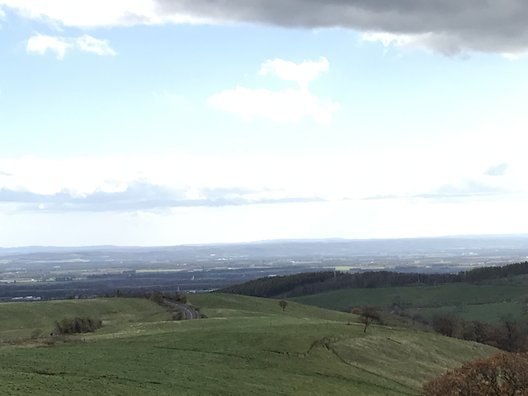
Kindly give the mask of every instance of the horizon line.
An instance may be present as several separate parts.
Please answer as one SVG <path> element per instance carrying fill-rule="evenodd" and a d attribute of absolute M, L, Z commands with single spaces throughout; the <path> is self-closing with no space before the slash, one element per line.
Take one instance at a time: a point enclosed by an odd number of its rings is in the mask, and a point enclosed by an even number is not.
<path fill-rule="evenodd" d="M 380 241 L 403 240 L 443 239 L 458 238 L 503 238 L 524 237 L 528 238 L 528 233 L 507 233 L 505 234 L 456 234 L 436 236 L 389 237 L 369 238 L 347 238 L 339 237 L 317 238 L 291 238 L 267 239 L 247 241 L 227 242 L 186 243 L 170 245 L 115 245 L 111 244 L 79 245 L 33 245 L 11 246 L 0 246 L 0 250 L 33 249 L 94 249 L 103 248 L 107 249 L 114 248 L 132 249 L 153 248 L 197 247 L 202 246 L 235 245 L 242 245 L 255 244 L 288 242 L 292 243 L 315 242 L 338 241 Z"/>

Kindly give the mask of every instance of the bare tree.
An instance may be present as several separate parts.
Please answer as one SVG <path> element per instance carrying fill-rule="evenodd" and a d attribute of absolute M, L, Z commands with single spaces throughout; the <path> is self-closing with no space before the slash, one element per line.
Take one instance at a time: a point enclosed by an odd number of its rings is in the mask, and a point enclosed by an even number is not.
<path fill-rule="evenodd" d="M 380 322 L 380 308 L 373 306 L 363 306 L 363 307 L 352 309 L 352 313 L 359 315 L 361 321 L 364 325 L 363 333 L 366 333 L 368 327 L 371 323 L 375 321 Z"/>
<path fill-rule="evenodd" d="M 513 318 L 508 316 L 501 317 L 500 326 L 497 329 L 497 336 L 496 336 L 498 345 L 500 348 L 510 352 L 517 352 L 526 350 L 526 336 L 523 331 L 521 327 Z"/>

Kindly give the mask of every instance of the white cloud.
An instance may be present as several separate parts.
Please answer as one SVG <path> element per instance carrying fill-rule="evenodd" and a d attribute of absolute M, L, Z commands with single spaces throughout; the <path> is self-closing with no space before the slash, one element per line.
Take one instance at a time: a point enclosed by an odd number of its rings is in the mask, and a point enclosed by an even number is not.
<path fill-rule="evenodd" d="M 322 100 L 308 90 L 308 83 L 314 80 L 323 72 L 329 71 L 329 61 L 322 56 L 318 62 L 308 61 L 297 63 L 280 59 L 268 60 L 263 63 L 259 72 L 260 76 L 273 75 L 282 80 L 298 83 L 298 88 L 281 90 L 257 89 L 252 89 L 241 87 L 225 90 L 209 97 L 208 102 L 211 106 L 236 116 L 244 120 L 261 119 L 266 119 L 279 123 L 289 123 L 298 122 L 304 119 L 311 119 L 320 124 L 331 124 L 334 113 L 339 109 L 339 104 L 330 100 Z"/>
<path fill-rule="evenodd" d="M 369 42 L 380 42 L 384 47 L 388 47 L 392 46 L 401 47 L 416 45 L 420 40 L 420 36 L 416 35 L 402 34 L 395 34 L 384 32 L 366 32 L 361 35 L 362 40 Z"/>
<path fill-rule="evenodd" d="M 521 52 L 515 53 L 505 52 L 501 53 L 501 56 L 506 59 L 512 61 L 516 61 L 522 59 L 526 59 L 528 56 L 528 52 L 524 51 L 525 52 Z"/>
<path fill-rule="evenodd" d="M 432 32 L 412 34 L 403 34 L 384 32 L 380 31 L 378 32 L 365 32 L 360 35 L 361 40 L 368 42 L 379 42 L 387 49 L 391 47 L 402 49 L 421 49 L 430 52 L 437 52 L 448 56 L 459 55 L 464 55 L 471 51 L 471 46 L 461 41 L 450 35 L 443 33 L 432 33 Z M 510 60 L 516 60 L 527 57 L 528 52 L 518 49 L 509 53 L 508 51 L 502 52 L 496 51 L 504 58 Z"/>
<path fill-rule="evenodd" d="M 449 38 L 440 34 L 425 33 L 415 34 L 397 34 L 385 32 L 365 32 L 360 36 L 363 41 L 370 42 L 379 42 L 386 48 L 394 47 L 402 49 L 407 48 L 414 49 L 419 48 L 428 51 L 432 50 L 447 55 L 455 55 L 463 52 L 464 48 L 461 47 Z"/>
<path fill-rule="evenodd" d="M 26 157 L 10 160 L 0 159 L 0 168 L 5 176 L 0 177 L 0 189 L 50 196 L 65 193 L 77 197 L 84 197 L 98 193 L 115 193 L 124 192 L 131 186 L 141 184 L 155 185 L 167 190 L 182 192 L 185 199 L 205 199 L 212 192 L 225 191 L 227 195 L 232 194 L 236 196 L 244 195 L 248 200 L 277 200 L 303 197 L 312 199 L 315 195 L 314 190 L 302 173 L 311 171 L 307 168 L 299 169 L 287 160 L 276 159 L 270 163 L 268 158 L 256 158 L 234 159 L 222 157 L 215 158 L 211 157 L 194 156 L 178 153 L 169 153 L 165 155 L 147 156 L 119 156 L 100 158 L 77 158 L 58 160 L 53 160 L 34 157 Z M 297 179 L 297 185 L 291 184 L 290 178 Z M 175 169 L 186 170 L 174 173 Z"/>
<path fill-rule="evenodd" d="M 528 190 L 525 181 L 528 162 L 521 146 L 508 159 L 508 171 L 500 176 L 488 176 L 490 167 L 502 163 L 492 155 L 497 150 L 478 152 L 467 162 L 467 145 L 460 145 L 458 151 L 452 149 L 451 142 L 439 142 L 418 151 L 411 147 L 407 152 L 386 147 L 375 153 L 334 155 L 317 153 L 236 157 L 220 156 L 200 156 L 174 152 L 153 156 L 126 156 L 49 159 L 26 157 L 15 159 L 0 159 L 0 193 L 20 192 L 0 203 L 0 245 L 35 244 L 161 244 L 241 241 L 255 239 L 315 237 L 393 237 L 460 234 L 526 232 L 528 213 L 525 209 Z M 519 194 L 466 195 L 459 199 L 409 198 L 447 184 L 467 188 L 468 184 L 456 181 L 462 178 L 477 181 Z M 205 200 L 209 198 L 240 199 L 251 204 L 217 206 L 175 203 L 173 210 L 151 210 L 158 200 L 170 207 L 170 200 Z M 17 196 L 33 205 L 43 202 L 43 210 L 27 211 L 22 201 L 15 202 Z M 78 206 L 61 209 L 53 205 L 57 198 Z M 363 198 L 378 195 L 391 195 L 401 198 L 369 200 Z M 450 152 L 449 161 L 445 161 L 445 152 Z M 230 225 L 229 233 L 225 232 L 226 223 Z M 172 190 L 181 195 L 168 195 Z"/>
<path fill-rule="evenodd" d="M 112 49 L 107 41 L 98 39 L 86 34 L 82 36 L 74 38 L 37 34 L 28 39 L 26 50 L 30 53 L 35 53 L 43 55 L 49 51 L 55 53 L 58 59 L 63 59 L 67 51 L 73 49 L 96 54 L 102 56 L 113 56 L 117 53 Z"/>
<path fill-rule="evenodd" d="M 89 2 L 84 1 L 54 0 L 35 1 L 31 0 L 0 0 L 0 3 L 14 10 L 24 17 L 35 20 L 58 22 L 66 26 L 88 27 L 118 25 L 124 23 L 128 14 L 132 19 L 134 15 L 143 17 L 151 12 L 149 4 L 154 2 L 139 1 L 115 0 L 111 1 L 93 0 Z"/>
<path fill-rule="evenodd" d="M 482 191 L 483 186 L 494 191 L 494 198 L 502 191 L 528 194 L 528 189 L 525 182 L 525 171 L 528 167 L 528 160 L 520 156 L 508 161 L 508 170 L 499 176 L 489 176 L 491 166 L 501 162 L 494 160 L 485 152 L 468 163 L 466 145 L 458 152 L 450 151 L 450 161 L 445 162 L 445 148 L 449 146 L 446 142 L 444 147 L 440 143 L 418 153 L 410 148 L 408 152 L 392 152 L 389 147 L 375 154 L 355 155 L 322 155 L 318 153 L 297 154 L 288 156 L 258 155 L 233 158 L 225 156 L 201 156 L 175 152 L 152 156 L 124 156 L 73 158 L 60 160 L 26 157 L 15 159 L 0 159 L 0 189 L 50 196 L 64 194 L 81 198 L 96 194 L 130 192 L 132 186 L 158 186 L 151 190 L 145 190 L 149 198 L 165 198 L 165 191 L 178 192 L 180 199 L 197 200 L 213 197 L 238 198 L 255 201 L 321 198 L 327 200 L 361 199 L 374 196 L 389 196 L 410 197 L 434 192 L 443 186 L 449 186 L 453 189 L 476 192 Z"/>
<path fill-rule="evenodd" d="M 36 53 L 42 55 L 49 51 L 54 52 L 59 60 L 63 58 L 67 50 L 73 45 L 64 38 L 38 34 L 29 38 L 27 44 L 26 51 L 32 53 Z"/>
<path fill-rule="evenodd" d="M 250 120 L 256 118 L 268 119 L 274 122 L 283 123 L 297 122 L 303 119 L 310 118 L 321 124 L 327 124 L 331 123 L 333 115 L 339 107 L 337 103 L 330 101 L 324 101 L 305 90 L 295 89 L 291 89 L 280 91 L 275 91 L 264 89 L 251 89 L 240 87 L 235 89 L 223 91 L 210 97 L 208 101 L 213 107 L 235 115 L 245 120 Z"/>
<path fill-rule="evenodd" d="M 113 56 L 117 54 L 110 46 L 106 40 L 100 40 L 86 34 L 74 40 L 76 44 L 81 51 L 93 53 L 102 56 Z"/>
<path fill-rule="evenodd" d="M 139 24 L 188 23 L 206 22 L 207 18 L 187 15 L 185 12 L 168 14 L 161 12 L 156 1 L 152 0 L 99 0 L 83 1 L 61 0 L 0 0 L 0 4 L 8 7 L 24 17 L 29 19 L 43 21 L 70 27 L 88 28 L 118 26 L 131 26 Z"/>
<path fill-rule="evenodd" d="M 298 64 L 293 62 L 280 59 L 268 60 L 262 64 L 259 74 L 262 76 L 273 75 L 285 81 L 292 81 L 298 83 L 301 88 L 307 88 L 308 83 L 316 79 L 320 74 L 329 70 L 329 62 L 325 57 L 321 57 L 319 61 L 304 61 Z"/>

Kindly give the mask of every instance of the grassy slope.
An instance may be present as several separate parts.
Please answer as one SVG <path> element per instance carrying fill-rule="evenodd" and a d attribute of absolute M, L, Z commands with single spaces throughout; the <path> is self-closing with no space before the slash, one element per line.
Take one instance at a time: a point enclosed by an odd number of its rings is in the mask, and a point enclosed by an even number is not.
<path fill-rule="evenodd" d="M 124 323 L 169 320 L 170 316 L 164 308 L 144 299 L 118 298 L 101 298 L 90 300 L 65 300 L 42 302 L 30 302 L 4 303 L 0 304 L 0 341 L 6 342 L 19 340 L 29 337 L 34 330 L 41 330 L 43 334 L 48 334 L 53 330 L 55 321 L 68 317 L 81 316 L 90 316 L 100 318 L 103 322 L 105 331 L 113 331 Z"/>
<path fill-rule="evenodd" d="M 398 299 L 403 303 L 410 303 L 409 313 L 419 313 L 429 318 L 439 312 L 450 312 L 472 320 L 477 319 L 490 322 L 495 321 L 505 314 L 510 314 L 521 319 L 528 319 L 528 314 L 525 309 L 526 301 L 528 294 L 527 283 L 518 281 L 506 282 L 501 281 L 494 284 L 477 285 L 457 283 L 434 286 L 415 286 L 387 288 L 357 289 L 346 289 L 295 298 L 293 300 L 302 303 L 330 309 L 345 310 L 355 306 L 374 305 L 390 307 L 393 302 Z"/>
<path fill-rule="evenodd" d="M 0 379 L 3 394 L 75 395 L 98 394 L 127 395 L 211 394 L 220 395 L 296 395 L 346 394 L 379 395 L 418 394 L 422 381 L 468 359 L 494 353 L 493 348 L 417 331 L 374 326 L 364 335 L 360 325 L 351 322 L 356 318 L 348 314 L 323 310 L 290 302 L 285 312 L 280 311 L 277 301 L 232 295 L 210 294 L 190 296 L 191 302 L 200 307 L 209 318 L 204 320 L 177 322 L 130 322 L 126 315 L 135 315 L 135 308 L 122 306 L 120 313 L 125 321 L 115 320 L 111 328 L 84 337 L 84 341 L 49 347 L 0 347 Z M 90 300 L 71 302 L 99 305 L 95 310 L 106 307 L 109 301 Z M 5 315 L 5 308 L 13 312 L 13 306 L 0 304 L 0 315 Z M 157 315 L 158 306 L 143 300 L 152 310 Z M 38 303 L 44 310 L 47 303 Z M 22 311 L 14 316 L 25 316 Z"/>

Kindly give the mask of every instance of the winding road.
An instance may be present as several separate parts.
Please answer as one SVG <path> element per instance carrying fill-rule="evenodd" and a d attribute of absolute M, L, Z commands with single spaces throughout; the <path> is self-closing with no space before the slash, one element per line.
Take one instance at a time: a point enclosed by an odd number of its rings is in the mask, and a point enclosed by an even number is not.
<path fill-rule="evenodd" d="M 182 313 L 182 320 L 188 320 L 201 319 L 202 316 L 199 312 L 188 305 L 183 303 L 168 300 L 164 298 L 164 304 L 172 309 L 171 310 L 177 311 Z"/>

